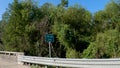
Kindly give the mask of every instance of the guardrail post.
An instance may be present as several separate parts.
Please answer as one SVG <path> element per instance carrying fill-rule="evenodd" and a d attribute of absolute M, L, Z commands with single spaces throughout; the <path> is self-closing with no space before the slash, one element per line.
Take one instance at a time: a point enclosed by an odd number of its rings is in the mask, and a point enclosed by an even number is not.
<path fill-rule="evenodd" d="M 56 68 L 59 68 L 57 65 Z"/>
<path fill-rule="evenodd" d="M 45 66 L 45 68 L 48 68 L 48 66 Z"/>
<path fill-rule="evenodd" d="M 20 52 L 18 53 L 17 54 L 17 60 L 18 64 L 23 65 L 25 63 L 21 61 L 23 59 L 24 53 Z"/>

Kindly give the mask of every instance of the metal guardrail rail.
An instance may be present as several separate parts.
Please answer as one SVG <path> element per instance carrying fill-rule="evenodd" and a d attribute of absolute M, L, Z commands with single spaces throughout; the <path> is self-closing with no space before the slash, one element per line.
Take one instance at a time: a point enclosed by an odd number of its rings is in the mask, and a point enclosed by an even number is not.
<path fill-rule="evenodd" d="M 75 68 L 120 68 L 120 58 L 116 58 L 106 59 L 75 59 L 61 58 L 52 58 L 42 57 L 28 56 L 24 56 L 23 53 L 11 52 L 4 51 L 0 51 L 0 54 L 6 54 L 4 55 L 8 54 L 7 55 L 11 54 L 15 54 L 16 55 L 18 59 L 16 60 L 18 60 L 18 64 L 29 63 L 34 64 L 45 65 L 56 66 L 65 67 L 69 67 L 72 68 L 70 67 Z"/>
<path fill-rule="evenodd" d="M 120 59 L 119 58 L 117 59 L 118 58 L 114 59 L 73 59 L 59 58 L 51 58 L 39 57 L 25 56 L 19 56 L 18 59 L 22 61 L 20 62 L 24 62 L 38 64 L 45 65 L 58 66 L 65 67 L 80 68 L 120 68 Z"/>

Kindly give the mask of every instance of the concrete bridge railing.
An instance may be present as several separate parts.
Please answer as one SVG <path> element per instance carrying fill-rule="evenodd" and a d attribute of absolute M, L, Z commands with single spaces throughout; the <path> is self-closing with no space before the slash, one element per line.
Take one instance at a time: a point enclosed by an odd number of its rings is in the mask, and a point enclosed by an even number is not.
<path fill-rule="evenodd" d="M 18 61 L 18 56 L 22 56 L 20 55 L 24 56 L 24 53 L 22 52 L 14 52 L 4 51 L 0 51 L 0 57 L 3 59 L 7 59 L 18 63 L 19 64 L 23 64 L 23 61 L 22 63 L 19 59 Z"/>

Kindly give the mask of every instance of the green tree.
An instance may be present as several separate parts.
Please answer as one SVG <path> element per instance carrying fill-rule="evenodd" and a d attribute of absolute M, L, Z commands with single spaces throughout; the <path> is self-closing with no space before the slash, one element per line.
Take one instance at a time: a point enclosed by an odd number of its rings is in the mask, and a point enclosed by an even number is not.
<path fill-rule="evenodd" d="M 120 5 L 113 1 L 111 1 L 111 2 L 107 4 L 104 10 L 96 12 L 94 16 L 94 20 L 96 32 L 104 32 L 105 30 L 119 28 L 120 17 L 119 19 L 120 12 L 119 14 L 120 8 L 119 10 L 120 6 Z"/>
<path fill-rule="evenodd" d="M 86 58 L 116 58 L 120 57 L 120 52 L 119 54 L 120 50 L 119 48 L 120 48 L 119 42 L 120 38 L 119 39 L 120 35 L 118 33 L 120 32 L 116 30 L 116 29 L 114 30 L 108 30 L 104 32 L 106 33 L 98 33 L 96 39 L 96 41 L 91 43 L 87 49 L 83 52 L 83 57 Z"/>
<path fill-rule="evenodd" d="M 32 2 L 28 0 L 26 1 L 22 1 L 14 0 L 14 1 L 10 6 L 10 8 L 9 8 L 11 12 L 10 14 L 9 21 L 6 23 L 8 23 L 5 28 L 5 32 L 3 34 L 3 41 L 5 45 L 6 50 L 15 51 L 25 51 L 25 52 L 30 54 L 32 55 L 36 55 L 36 47 L 34 46 L 36 43 L 38 39 L 35 35 L 39 35 L 38 34 L 34 34 L 38 31 L 35 28 L 35 24 L 32 22 L 40 20 L 42 16 L 41 12 L 37 6 L 33 3 L 33 0 Z"/>
<path fill-rule="evenodd" d="M 61 0 L 61 3 L 57 6 L 68 7 L 68 0 Z"/>
<path fill-rule="evenodd" d="M 78 7 L 71 7 L 67 9 L 65 9 L 61 7 L 60 7 L 55 11 L 57 12 L 53 15 L 57 15 L 53 17 L 55 17 L 55 19 L 52 31 L 53 31 L 54 34 L 57 35 L 57 39 L 58 39 L 61 45 L 65 46 L 66 50 L 67 54 L 66 52 L 66 57 L 70 56 L 69 55 L 68 53 L 70 53 L 69 51 L 71 50 L 68 49 L 74 49 L 70 51 L 74 51 L 72 52 L 76 51 L 76 54 L 81 53 L 82 53 L 84 49 L 88 46 L 89 42 L 87 41 L 88 39 L 87 35 L 88 37 L 90 34 L 89 30 L 91 18 L 91 14 L 86 10 L 84 8 Z M 76 57 L 81 57 L 77 55 L 76 55 Z"/>
<path fill-rule="evenodd" d="M 95 35 L 94 33 L 95 38 L 94 36 L 95 40 L 94 38 L 95 41 L 92 41 L 89 46 L 83 53 L 83 57 L 88 58 L 108 58 L 119 57 L 119 42 L 118 44 L 119 38 L 119 25 L 120 19 L 119 21 L 119 16 L 120 12 L 119 14 L 120 8 L 119 10 L 120 5 L 115 1 L 110 1 L 112 2 L 109 2 L 106 6 L 104 10 L 100 11 L 99 11 L 94 14 L 93 22 L 92 26 L 93 24 L 95 31 L 94 29 Z"/>

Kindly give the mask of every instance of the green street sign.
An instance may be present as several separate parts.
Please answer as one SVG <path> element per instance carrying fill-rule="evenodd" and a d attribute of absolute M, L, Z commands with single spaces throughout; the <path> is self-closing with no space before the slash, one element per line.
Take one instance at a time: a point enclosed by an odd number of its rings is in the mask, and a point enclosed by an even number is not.
<path fill-rule="evenodd" d="M 54 42 L 54 35 L 52 34 L 46 34 L 45 37 L 45 41 L 48 42 Z"/>

